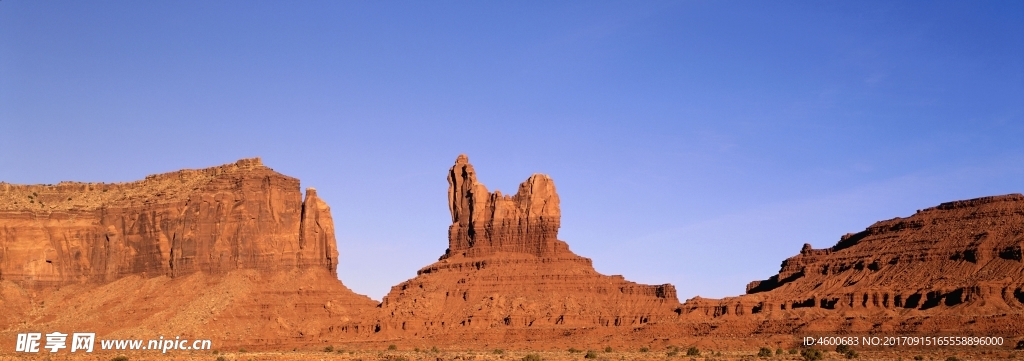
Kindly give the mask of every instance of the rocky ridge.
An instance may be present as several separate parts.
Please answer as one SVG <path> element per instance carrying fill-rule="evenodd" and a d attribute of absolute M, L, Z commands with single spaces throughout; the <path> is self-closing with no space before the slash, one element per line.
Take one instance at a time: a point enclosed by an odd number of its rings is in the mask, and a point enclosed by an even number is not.
<path fill-rule="evenodd" d="M 1024 244 L 1024 195 L 1011 194 L 944 203 L 936 207 L 921 210 L 912 216 L 877 222 L 861 232 L 844 235 L 832 248 L 816 249 L 806 243 L 798 254 L 782 262 L 779 273 L 765 280 L 751 282 L 747 287 L 747 295 L 716 300 L 698 298 L 685 302 L 680 309 L 684 320 L 698 320 L 721 325 L 732 332 L 751 332 L 756 328 L 761 332 L 788 333 L 812 331 L 829 332 L 949 332 L 1008 335 L 1024 332 L 1024 265 L 1021 258 L 1021 248 Z"/>

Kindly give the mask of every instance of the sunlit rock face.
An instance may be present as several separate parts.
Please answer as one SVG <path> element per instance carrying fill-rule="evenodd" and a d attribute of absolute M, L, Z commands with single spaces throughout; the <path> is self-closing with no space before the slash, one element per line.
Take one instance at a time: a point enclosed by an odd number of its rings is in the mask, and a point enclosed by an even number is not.
<path fill-rule="evenodd" d="M 1024 244 L 1024 195 L 1011 194 L 943 203 L 938 206 L 918 211 L 909 217 L 879 221 L 859 233 L 843 235 L 832 247 L 818 249 L 806 243 L 798 254 L 783 261 L 777 275 L 748 284 L 746 295 L 718 300 L 697 298 L 687 301 L 681 308 L 681 320 L 717 324 L 722 332 L 743 333 L 858 332 L 889 331 L 934 333 L 939 332 L 1008 335 L 1024 332 L 1024 266 L 1021 255 Z"/>
<path fill-rule="evenodd" d="M 460 155 L 449 172 L 449 206 L 453 220 L 449 230 L 449 247 L 439 261 L 418 271 L 417 277 L 393 287 L 382 303 L 382 314 L 377 324 L 384 334 L 424 335 L 442 340 L 484 341 L 491 340 L 515 341 L 521 337 L 542 337 L 569 329 L 639 327 L 659 319 L 672 318 L 678 303 L 673 285 L 648 286 L 627 281 L 621 276 L 606 276 L 595 272 L 590 259 L 573 254 L 566 243 L 556 238 L 560 222 L 559 200 L 553 181 L 547 175 L 535 174 L 522 183 L 515 195 L 504 195 L 498 191 L 491 193 L 477 180 L 475 172 L 466 155 Z"/>
<path fill-rule="evenodd" d="M 137 182 L 108 184 L 64 182 L 56 185 L 16 185 L 0 183 L 0 310 L 0 341 L 12 343 L 17 332 L 47 330 L 86 330 L 104 338 L 113 335 L 138 338 L 180 335 L 190 339 L 211 339 L 217 347 L 250 347 L 280 349 L 323 342 L 339 326 L 367 318 L 378 309 L 375 301 L 352 292 L 336 278 L 338 254 L 330 209 L 311 187 L 301 194 L 299 180 L 273 171 L 256 158 L 215 167 L 153 175 Z"/>
<path fill-rule="evenodd" d="M 92 281 L 108 282 L 127 275 L 166 276 L 176 277 L 196 272 L 221 273 L 238 269 L 269 270 L 312 267 L 334 272 L 337 264 L 337 252 L 329 207 L 310 188 L 303 200 L 298 180 L 273 171 L 256 158 L 216 167 L 152 175 L 141 181 L 114 184 L 65 182 L 55 185 L 0 185 L 0 279 L 32 287 Z"/>
<path fill-rule="evenodd" d="M 534 174 L 521 184 L 516 195 L 503 195 L 499 190 L 491 194 L 485 186 L 477 181 L 475 171 L 465 155 L 460 155 L 448 175 L 449 186 L 448 195 L 452 224 L 449 229 L 449 247 L 445 255 L 482 256 L 498 252 L 525 253 L 540 257 L 557 255 L 568 250 L 567 246 L 556 238 L 560 222 L 559 199 L 552 180 L 546 175 Z"/>

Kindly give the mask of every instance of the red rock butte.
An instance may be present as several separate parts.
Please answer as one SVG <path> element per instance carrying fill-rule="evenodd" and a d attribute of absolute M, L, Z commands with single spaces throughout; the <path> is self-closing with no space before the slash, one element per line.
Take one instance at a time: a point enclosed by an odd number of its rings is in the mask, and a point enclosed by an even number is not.
<path fill-rule="evenodd" d="M 3 184 L 0 202 L 0 219 L 4 226 L 0 231 L 0 260 L 0 278 L 26 286 L 56 285 L 89 281 L 108 282 L 130 274 L 180 276 L 195 272 L 220 273 L 236 269 L 321 268 L 334 273 L 337 262 L 337 252 L 329 208 L 310 187 L 302 200 L 298 180 L 275 172 L 256 159 L 242 159 L 233 164 L 199 170 L 187 170 L 151 176 L 142 181 L 112 184 L 63 182 L 55 186 L 41 185 L 24 186 Z"/>
<path fill-rule="evenodd" d="M 102 338 L 144 338 L 170 335 L 213 340 L 217 348 L 286 349 L 346 344 L 356 348 L 374 348 L 384 344 L 458 347 L 555 348 L 602 346 L 653 347 L 683 343 L 716 348 L 793 347 L 797 336 L 812 334 L 941 334 L 1005 336 L 1015 340 L 1024 332 L 1024 196 L 1015 194 L 944 203 L 907 217 L 879 222 L 858 233 L 843 235 L 834 246 L 818 250 L 805 244 L 798 254 L 782 262 L 779 274 L 749 284 L 745 295 L 720 299 L 693 298 L 680 304 L 673 285 L 644 285 L 596 272 L 590 259 L 574 254 L 567 243 L 559 239 L 560 201 L 552 178 L 538 173 L 529 177 L 512 196 L 485 188 L 465 155 L 460 155 L 448 172 L 448 204 L 452 219 L 446 251 L 438 239 L 439 261 L 417 270 L 415 277 L 393 287 L 380 303 L 350 291 L 334 274 L 339 260 L 330 208 L 311 187 L 301 194 L 299 180 L 272 171 L 257 158 L 215 167 L 153 175 L 137 182 L 109 184 L 65 182 L 55 185 L 0 185 L 0 342 L 12 343 L 18 331 L 88 331 Z"/>
<path fill-rule="evenodd" d="M 559 199 L 553 182 L 547 175 L 535 174 L 520 185 L 515 196 L 504 195 L 498 191 L 491 193 L 477 179 L 475 171 L 465 155 L 460 155 L 448 174 L 448 197 L 452 220 L 449 230 L 449 246 L 438 262 L 419 270 L 416 277 L 393 287 L 381 304 L 382 313 L 376 327 L 383 333 L 397 337 L 427 338 L 437 342 L 492 343 L 531 341 L 547 342 L 574 332 L 592 333 L 595 328 L 638 327 L 670 314 L 678 304 L 674 287 L 668 284 L 652 286 L 625 281 L 622 276 L 604 276 L 594 270 L 590 259 L 573 254 L 566 243 L 557 239 L 560 222 Z"/>
<path fill-rule="evenodd" d="M 448 175 L 448 200 L 453 223 L 449 228 L 449 247 L 442 259 L 455 255 L 471 257 L 481 257 L 500 252 L 506 252 L 530 254 L 539 257 L 551 256 L 568 251 L 568 245 L 556 238 L 560 225 L 559 199 L 552 180 L 546 175 L 534 174 L 521 184 L 515 196 L 504 195 L 499 191 L 490 194 L 486 187 L 477 181 L 475 171 L 465 155 L 460 155 Z"/>
<path fill-rule="evenodd" d="M 148 176 L 145 180 L 115 184 L 63 182 L 56 185 L 24 185 L 0 184 L 0 304 L 5 310 L 0 316 L 0 330 L 40 329 L 91 330 L 103 335 L 156 335 L 174 333 L 219 340 L 221 344 L 243 343 L 284 344 L 314 340 L 323 328 L 373 310 L 377 302 L 351 292 L 338 281 L 335 273 L 338 257 L 330 209 L 310 187 L 303 198 L 297 179 L 274 172 L 257 158 L 215 167 Z"/>

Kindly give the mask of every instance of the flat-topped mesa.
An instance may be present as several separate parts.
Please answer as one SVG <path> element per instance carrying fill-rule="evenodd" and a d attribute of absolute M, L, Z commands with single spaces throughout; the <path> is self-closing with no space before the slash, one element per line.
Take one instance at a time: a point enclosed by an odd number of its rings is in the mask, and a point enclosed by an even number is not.
<path fill-rule="evenodd" d="M 104 207 L 135 206 L 145 202 L 151 203 L 155 201 L 164 202 L 188 198 L 194 191 L 216 178 L 247 171 L 273 171 L 263 165 L 260 157 L 243 159 L 228 164 L 200 169 L 184 169 L 167 173 L 148 175 L 142 180 L 119 183 L 102 183 L 63 181 L 55 185 L 47 184 L 20 185 L 0 182 L 0 210 L 26 210 L 34 212 L 40 212 L 64 210 L 90 210 Z"/>
<path fill-rule="evenodd" d="M 449 229 L 449 247 L 442 259 L 458 254 L 470 257 L 482 256 L 498 252 L 510 252 L 531 254 L 539 257 L 552 256 L 568 249 L 567 245 L 556 238 L 560 222 L 559 200 L 553 181 L 547 175 L 535 174 L 519 185 L 518 191 L 514 196 L 503 195 L 499 190 L 491 194 L 485 186 L 477 181 L 476 174 L 466 155 L 460 155 L 448 175 L 449 188 L 448 192 L 449 206 L 453 222 Z"/>
<path fill-rule="evenodd" d="M 316 267 L 334 273 L 338 262 L 330 208 L 310 188 L 303 201 L 298 179 L 282 175 L 263 165 L 258 157 L 204 169 L 179 171 L 149 176 L 144 180 L 114 184 L 63 182 L 57 185 L 24 185 L 0 184 L 0 278 L 31 286 L 41 286 L 82 282 L 108 282 L 126 275 L 179 276 L 196 272 L 221 273 L 237 269 L 267 270 Z"/>
<path fill-rule="evenodd" d="M 784 261 L 778 274 L 765 281 L 755 281 L 748 285 L 748 294 L 777 290 L 776 294 L 822 294 L 826 292 L 847 293 L 869 288 L 888 290 L 895 304 L 907 305 L 904 301 L 910 297 L 920 298 L 925 293 L 943 290 L 928 297 L 940 297 L 947 292 L 973 287 L 980 283 L 995 281 L 1006 283 L 1007 287 L 1020 287 L 1024 282 L 1020 251 L 1024 241 L 1019 236 L 1024 233 L 1024 195 L 1010 194 L 943 203 L 938 206 L 922 210 L 909 217 L 877 222 L 859 233 L 843 235 L 834 246 L 824 249 L 814 249 L 808 244 L 804 245 L 799 254 Z M 999 295 L 1012 305 L 1019 303 L 1010 296 Z M 952 306 L 966 300 L 946 300 Z"/>
<path fill-rule="evenodd" d="M 1024 195 L 1010 194 L 943 203 L 938 206 L 921 210 L 910 216 L 877 222 L 858 233 L 843 235 L 833 247 L 816 249 L 805 243 L 798 254 L 783 261 L 777 274 L 767 279 L 748 283 L 746 295 L 718 300 L 698 299 L 686 302 L 681 308 L 688 317 L 703 323 L 708 317 L 728 319 L 738 317 L 750 319 L 748 332 L 762 332 L 767 329 L 798 331 L 802 330 L 860 332 L 871 330 L 934 331 L 972 332 L 986 334 L 1019 333 L 1020 327 L 1008 328 L 1003 325 L 1019 325 L 1024 316 L 1024 265 L 1021 254 L 1024 243 Z M 802 317 L 801 325 L 761 322 L 765 320 L 785 320 L 796 316 Z M 872 322 L 848 322 L 854 315 Z"/>

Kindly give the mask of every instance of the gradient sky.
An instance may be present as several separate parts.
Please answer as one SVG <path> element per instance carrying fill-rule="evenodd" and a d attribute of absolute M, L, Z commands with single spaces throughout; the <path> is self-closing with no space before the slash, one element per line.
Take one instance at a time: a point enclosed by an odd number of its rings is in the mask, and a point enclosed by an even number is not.
<path fill-rule="evenodd" d="M 467 153 L 484 185 L 507 193 L 533 173 L 551 174 L 560 193 L 563 218 L 560 236 L 576 253 L 593 259 L 597 271 L 648 284 L 675 283 L 681 299 L 741 294 L 749 281 L 767 278 L 805 242 L 821 249 L 876 222 L 953 200 L 1024 191 L 1024 2 L 620 1 L 337 1 L 321 2 L 215 1 L 0 1 L 0 180 L 12 183 L 56 183 L 64 180 L 120 182 L 184 168 L 202 168 L 260 155 L 267 165 L 312 187 L 333 207 L 340 253 L 339 276 L 348 287 L 379 300 L 392 287 L 444 253 L 449 222 L 446 173 L 458 154 Z"/>

